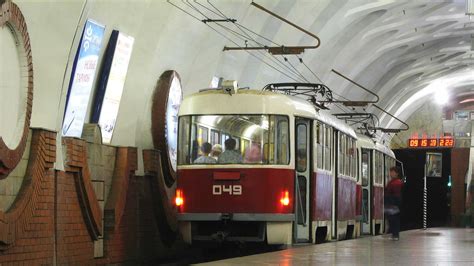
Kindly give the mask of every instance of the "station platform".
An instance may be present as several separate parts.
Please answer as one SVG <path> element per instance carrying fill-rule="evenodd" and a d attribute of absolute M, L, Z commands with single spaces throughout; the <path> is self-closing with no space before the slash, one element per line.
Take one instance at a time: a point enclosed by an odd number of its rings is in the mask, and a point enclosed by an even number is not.
<path fill-rule="evenodd" d="M 421 230 L 413 230 L 401 232 L 400 241 L 394 241 L 381 236 L 367 237 L 351 240 L 333 242 L 315 245 L 297 246 L 281 251 L 236 258 L 206 263 L 206 265 L 315 265 L 433 265 L 474 265 L 474 229 L 454 228 L 431 228 L 425 231 Z"/>

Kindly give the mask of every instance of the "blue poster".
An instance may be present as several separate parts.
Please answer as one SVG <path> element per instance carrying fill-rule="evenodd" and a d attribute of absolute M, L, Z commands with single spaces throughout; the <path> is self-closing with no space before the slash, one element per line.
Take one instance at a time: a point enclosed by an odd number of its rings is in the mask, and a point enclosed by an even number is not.
<path fill-rule="evenodd" d="M 63 122 L 62 131 L 62 136 L 81 137 L 86 114 L 92 87 L 97 69 L 99 56 L 104 35 L 105 27 L 90 20 L 87 20 L 83 31 L 78 52 L 75 59 L 72 71 L 66 103 L 66 109 Z"/>

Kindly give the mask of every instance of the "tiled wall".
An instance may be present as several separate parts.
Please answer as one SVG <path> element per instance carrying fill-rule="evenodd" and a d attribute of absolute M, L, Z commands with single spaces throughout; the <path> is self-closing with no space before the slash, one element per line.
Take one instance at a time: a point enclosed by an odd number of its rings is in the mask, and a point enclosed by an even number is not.
<path fill-rule="evenodd" d="M 104 145 L 93 143 L 87 143 L 87 149 L 88 161 L 92 184 L 103 215 L 104 215 L 104 206 L 110 191 L 115 164 L 116 148 L 111 146 Z M 103 236 L 100 236 L 98 240 L 94 242 L 94 258 L 103 257 L 104 253 L 104 249 Z"/>

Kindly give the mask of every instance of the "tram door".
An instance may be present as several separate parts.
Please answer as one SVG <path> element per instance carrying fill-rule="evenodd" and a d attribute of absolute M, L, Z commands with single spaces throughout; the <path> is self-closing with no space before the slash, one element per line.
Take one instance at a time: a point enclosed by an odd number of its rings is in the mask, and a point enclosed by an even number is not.
<path fill-rule="evenodd" d="M 310 191 L 311 161 L 310 145 L 311 143 L 311 121 L 307 119 L 297 118 L 295 128 L 296 132 L 295 136 L 296 136 L 295 154 L 296 159 L 295 198 L 295 210 L 296 222 L 294 226 L 294 237 L 297 242 L 310 242 L 310 229 L 311 225 L 309 217 L 310 211 L 310 199 L 309 201 Z"/>
<path fill-rule="evenodd" d="M 372 162 L 371 154 L 370 150 L 362 149 L 361 159 L 362 163 L 361 162 L 362 192 L 362 234 L 372 234 L 372 211 L 373 209 L 371 183 L 372 185 L 372 167 L 371 160 Z"/>

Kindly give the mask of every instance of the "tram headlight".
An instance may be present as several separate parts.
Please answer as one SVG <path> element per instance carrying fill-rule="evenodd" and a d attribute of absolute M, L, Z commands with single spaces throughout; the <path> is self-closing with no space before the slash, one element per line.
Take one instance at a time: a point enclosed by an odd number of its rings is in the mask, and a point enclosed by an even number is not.
<path fill-rule="evenodd" d="M 289 192 L 288 191 L 284 191 L 282 194 L 282 196 L 280 200 L 280 203 L 284 206 L 288 206 L 290 202 L 289 196 Z"/>

